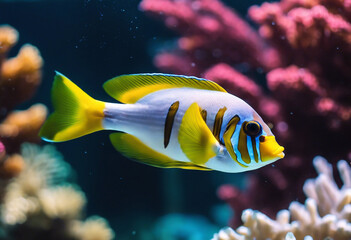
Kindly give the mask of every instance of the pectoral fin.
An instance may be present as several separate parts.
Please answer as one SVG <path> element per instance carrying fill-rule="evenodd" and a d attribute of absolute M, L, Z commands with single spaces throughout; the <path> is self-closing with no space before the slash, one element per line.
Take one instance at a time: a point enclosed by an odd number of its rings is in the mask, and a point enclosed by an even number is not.
<path fill-rule="evenodd" d="M 188 162 L 183 162 L 172 159 L 167 156 L 152 149 L 146 145 L 140 140 L 136 137 L 132 135 L 124 133 L 114 133 L 110 135 L 110 139 L 112 143 L 116 150 L 120 152 L 125 156 L 139 162 L 149 165 L 157 167 L 166 168 L 178 168 L 196 170 L 211 170 L 211 169 Z"/>
<path fill-rule="evenodd" d="M 199 165 L 203 165 L 211 158 L 216 156 L 216 149 L 218 149 L 219 144 L 206 124 L 202 117 L 200 108 L 197 103 L 193 103 L 187 110 L 184 115 L 180 126 L 178 138 L 181 148 L 185 155 L 194 163 Z"/>

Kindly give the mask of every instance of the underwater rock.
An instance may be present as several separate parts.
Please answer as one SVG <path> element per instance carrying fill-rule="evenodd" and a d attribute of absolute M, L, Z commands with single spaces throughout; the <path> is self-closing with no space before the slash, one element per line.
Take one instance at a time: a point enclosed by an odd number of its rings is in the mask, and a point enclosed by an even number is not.
<path fill-rule="evenodd" d="M 6 235 L 12 239 L 38 239 L 37 235 L 43 239 L 80 239 L 85 240 L 89 239 L 110 240 L 114 238 L 114 232 L 111 230 L 106 221 L 100 218 L 91 218 L 82 223 L 81 219 L 86 201 L 85 195 L 77 186 L 73 185 L 67 181 L 72 173 L 70 166 L 64 161 L 61 154 L 55 150 L 54 146 L 47 146 L 41 147 L 31 144 L 23 144 L 21 152 L 24 162 L 23 170 L 6 186 L 5 191 L 0 208 L 1 212 L 1 225 Z"/>
<path fill-rule="evenodd" d="M 274 240 L 285 239 L 338 239 L 351 239 L 351 167 L 346 161 L 342 160 L 337 163 L 339 174 L 343 184 L 340 189 L 334 179 L 332 165 L 327 162 L 323 157 L 318 156 L 313 159 L 314 166 L 318 174 L 317 178 L 307 180 L 303 186 L 303 190 L 307 198 L 304 205 L 295 201 L 291 203 L 288 210 L 280 210 L 276 216 L 276 220 L 271 219 L 261 212 L 250 209 L 245 210 L 242 214 L 243 225 L 235 230 L 228 228 L 222 229 L 219 233 L 214 235 L 213 240 L 259 240 L 270 239 Z"/>
<path fill-rule="evenodd" d="M 311 163 L 302 159 L 311 159 L 317 154 L 325 155 L 333 163 L 342 158 L 350 158 L 351 154 L 346 133 L 351 132 L 351 100 L 350 96 L 351 86 L 351 57 L 351 9 L 348 1 L 317 0 L 313 1 L 285 0 L 253 6 L 249 10 L 248 15 L 260 27 L 257 31 L 251 27 L 232 10 L 217 0 L 192 1 L 154 0 L 143 0 L 140 5 L 140 9 L 164 22 L 166 26 L 179 32 L 181 36 L 177 41 L 176 47 L 170 48 L 157 54 L 154 59 L 156 66 L 163 71 L 181 74 L 204 77 L 220 84 L 228 91 L 248 102 L 272 128 L 277 139 L 285 148 L 286 157 L 273 166 L 267 166 L 250 175 L 250 180 L 246 189 L 239 194 L 229 195 L 224 190 L 231 192 L 239 191 L 234 185 L 231 189 L 228 185 L 218 191 L 220 197 L 231 205 L 237 213 L 249 207 L 257 209 L 272 217 L 278 209 L 286 208 L 291 201 L 297 197 L 302 200 L 304 196 L 299 193 L 305 179 L 310 176 L 313 168 Z M 238 226 L 241 219 L 237 216 L 231 221 L 231 226 Z M 259 83 L 247 76 L 256 76 L 260 79 L 266 79 L 265 83 Z M 280 196 L 273 199 L 270 196 Z"/>

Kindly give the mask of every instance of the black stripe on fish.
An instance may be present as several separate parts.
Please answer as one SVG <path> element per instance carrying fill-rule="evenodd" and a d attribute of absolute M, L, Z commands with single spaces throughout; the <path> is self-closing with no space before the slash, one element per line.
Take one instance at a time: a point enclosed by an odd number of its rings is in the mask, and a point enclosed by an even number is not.
<path fill-rule="evenodd" d="M 201 111 L 201 115 L 204 121 L 206 122 L 207 116 L 207 111 L 203 109 Z"/>
<path fill-rule="evenodd" d="M 173 125 L 176 113 L 177 113 L 179 106 L 179 101 L 175 101 L 170 107 L 167 114 L 165 122 L 164 133 L 164 148 L 166 148 L 168 146 L 170 139 Z"/>
<path fill-rule="evenodd" d="M 247 166 L 239 162 L 236 154 L 234 150 L 233 145 L 231 141 L 232 138 L 236 129 L 237 125 L 240 120 L 239 116 L 235 115 L 228 123 L 225 131 L 223 135 L 223 139 L 227 150 L 234 161 L 242 167 L 245 168 L 247 168 Z"/>
<path fill-rule="evenodd" d="M 251 137 L 251 141 L 254 155 L 254 158 L 257 164 L 259 162 L 257 150 L 256 146 L 256 142 L 255 137 Z"/>
<path fill-rule="evenodd" d="M 245 132 L 244 131 L 244 127 L 247 122 L 245 120 L 245 123 L 244 121 L 240 130 L 239 137 L 238 145 L 238 149 L 241 154 L 241 157 L 242 159 L 245 163 L 250 164 L 251 161 L 247 145 L 247 136 Z"/>
<path fill-rule="evenodd" d="M 213 134 L 214 136 L 217 140 L 219 142 L 223 145 L 225 144 L 220 141 L 220 137 L 221 127 L 223 122 L 223 118 L 224 114 L 227 109 L 228 108 L 224 107 L 220 109 L 219 110 L 215 117 L 215 119 L 213 127 Z"/>

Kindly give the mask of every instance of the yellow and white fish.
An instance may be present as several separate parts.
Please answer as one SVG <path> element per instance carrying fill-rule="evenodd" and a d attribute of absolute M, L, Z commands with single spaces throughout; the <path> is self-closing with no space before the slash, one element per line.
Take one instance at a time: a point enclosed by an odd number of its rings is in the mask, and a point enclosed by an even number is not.
<path fill-rule="evenodd" d="M 67 141 L 100 130 L 114 130 L 119 132 L 110 134 L 110 139 L 114 147 L 124 155 L 137 161 L 153 166 L 167 168 L 178 168 L 204 170 L 216 170 L 224 172 L 241 172 L 256 169 L 284 157 L 283 148 L 276 141 L 270 129 L 252 107 L 242 100 L 228 93 L 217 84 L 211 81 L 194 77 L 159 74 L 140 74 L 119 76 L 108 81 L 103 86 L 106 92 L 121 103 L 108 103 L 93 99 L 67 78 L 57 71 L 52 90 L 52 101 L 55 109 L 43 126 L 39 135 L 45 140 L 55 142 Z"/>

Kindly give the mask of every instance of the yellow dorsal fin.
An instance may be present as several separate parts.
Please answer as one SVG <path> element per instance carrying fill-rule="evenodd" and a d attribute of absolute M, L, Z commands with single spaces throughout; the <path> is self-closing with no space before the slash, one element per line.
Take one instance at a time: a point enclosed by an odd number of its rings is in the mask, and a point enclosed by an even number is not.
<path fill-rule="evenodd" d="M 184 87 L 210 90 L 226 92 L 223 88 L 214 82 L 204 79 L 193 77 L 189 77 L 180 75 L 158 74 L 134 74 L 132 75 L 122 75 L 109 80 L 104 83 L 103 87 L 106 92 L 112 97 L 117 100 L 123 103 L 134 103 L 143 97 L 153 92 L 164 89 L 173 88 L 179 88 Z"/>
<path fill-rule="evenodd" d="M 192 163 L 176 161 L 177 160 L 172 159 L 165 155 L 154 150 L 147 146 L 140 140 L 136 137 L 132 135 L 124 133 L 114 133 L 110 135 L 110 139 L 115 149 L 121 153 L 125 156 L 139 162 L 149 165 L 157 167 L 166 168 L 177 168 L 197 170 L 212 170 L 202 166 L 198 166 Z"/>
<path fill-rule="evenodd" d="M 201 165 L 205 164 L 209 159 L 216 156 L 216 149 L 219 144 L 208 127 L 203 119 L 201 114 L 201 110 L 197 103 L 193 103 L 187 110 L 184 115 L 180 126 L 178 138 L 181 148 L 184 153 L 192 162 L 196 164 Z"/>

